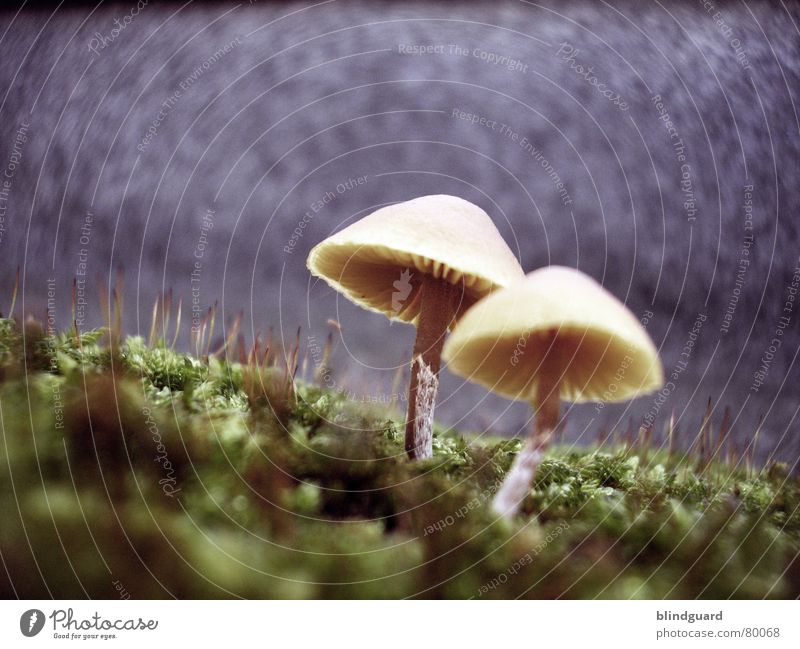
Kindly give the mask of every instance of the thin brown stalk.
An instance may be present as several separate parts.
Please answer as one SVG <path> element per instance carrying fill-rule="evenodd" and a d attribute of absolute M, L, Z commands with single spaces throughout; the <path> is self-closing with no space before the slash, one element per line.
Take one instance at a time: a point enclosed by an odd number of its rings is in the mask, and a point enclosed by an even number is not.
<path fill-rule="evenodd" d="M 148 344 L 151 348 L 155 346 L 156 342 L 158 312 L 159 308 L 160 297 L 156 297 L 152 310 L 151 323 L 148 339 Z"/>
<path fill-rule="evenodd" d="M 701 473 L 705 471 L 710 462 L 709 452 L 710 430 L 710 424 L 712 409 L 712 402 L 709 396 L 706 410 L 704 414 L 699 432 L 700 444 L 700 469 Z"/>
<path fill-rule="evenodd" d="M 11 303 L 8 316 L 9 319 L 13 318 L 14 311 L 17 298 L 20 281 L 20 268 L 18 265 L 16 272 L 14 286 L 12 292 L 12 296 Z"/>
<path fill-rule="evenodd" d="M 174 335 L 170 347 L 174 350 L 176 345 L 180 330 L 181 321 L 182 315 L 182 299 L 179 299 L 178 303 Z"/>

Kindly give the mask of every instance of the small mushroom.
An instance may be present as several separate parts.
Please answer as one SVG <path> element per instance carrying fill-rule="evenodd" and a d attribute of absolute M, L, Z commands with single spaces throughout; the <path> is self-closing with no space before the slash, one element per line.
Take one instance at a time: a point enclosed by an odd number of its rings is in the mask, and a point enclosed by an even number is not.
<path fill-rule="evenodd" d="M 416 324 L 417 333 L 413 351 L 404 447 L 412 459 L 431 458 L 433 413 L 443 344 L 447 330 L 475 302 L 497 288 L 506 286 L 524 276 L 522 269 L 488 215 L 476 205 L 457 197 L 445 195 L 430 195 L 381 208 L 326 239 L 311 250 L 307 262 L 310 271 L 360 306 L 383 314 L 391 319 Z"/>
<path fill-rule="evenodd" d="M 560 399 L 575 402 L 623 401 L 659 389 L 663 384 L 663 369 L 655 346 L 642 325 L 626 307 L 593 279 L 575 269 L 551 266 L 530 273 L 522 280 L 485 298 L 466 313 L 452 332 L 443 351 L 443 357 L 451 371 L 506 397 L 531 402 L 536 412 L 536 424 L 495 497 L 492 507 L 503 516 L 513 516 L 530 487 L 532 479 L 559 419 Z"/>

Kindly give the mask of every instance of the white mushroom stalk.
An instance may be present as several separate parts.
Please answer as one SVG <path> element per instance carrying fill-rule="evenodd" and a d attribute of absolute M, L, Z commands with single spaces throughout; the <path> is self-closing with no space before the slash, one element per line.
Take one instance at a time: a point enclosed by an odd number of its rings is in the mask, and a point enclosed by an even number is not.
<path fill-rule="evenodd" d="M 420 343 L 420 338 L 418 334 L 412 364 L 412 371 L 407 412 L 405 439 L 405 450 L 411 458 L 426 458 L 432 456 L 433 427 L 434 423 L 433 418 L 436 399 L 438 391 L 438 375 L 440 364 L 441 343 L 432 348 L 423 349 Z"/>
<path fill-rule="evenodd" d="M 555 353 L 545 354 L 535 392 L 535 396 L 532 403 L 535 411 L 535 425 L 529 437 L 515 459 L 505 479 L 498 490 L 492 504 L 493 509 L 502 516 L 513 517 L 519 509 L 521 503 L 529 490 L 536 472 L 548 447 L 559 420 L 560 412 L 560 385 L 562 370 L 553 360 Z M 556 332 L 551 332 L 544 343 L 551 352 L 556 340 Z"/>
<path fill-rule="evenodd" d="M 478 207 L 460 198 L 433 194 L 382 208 L 338 232 L 313 248 L 307 262 L 310 271 L 360 306 L 383 314 L 391 319 L 416 324 L 417 334 L 411 360 L 411 375 L 405 436 L 405 450 L 412 460 L 432 457 L 432 432 L 442 348 L 447 332 L 467 309 L 495 289 L 506 286 L 524 277 L 522 269 L 487 214 Z"/>
<path fill-rule="evenodd" d="M 536 424 L 495 497 L 493 506 L 499 514 L 509 517 L 515 515 L 528 492 L 559 419 L 560 401 L 622 401 L 657 390 L 663 385 L 663 369 L 654 344 L 640 323 L 626 307 L 595 281 L 577 270 L 554 266 L 534 271 L 520 281 L 481 300 L 461 318 L 444 347 L 443 356 L 451 371 L 507 397 L 532 402 L 536 412 Z"/>

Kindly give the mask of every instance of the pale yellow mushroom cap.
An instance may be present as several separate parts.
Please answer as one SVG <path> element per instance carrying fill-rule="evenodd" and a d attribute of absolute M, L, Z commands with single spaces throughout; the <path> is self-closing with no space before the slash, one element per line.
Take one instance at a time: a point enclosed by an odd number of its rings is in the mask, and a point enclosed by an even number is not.
<path fill-rule="evenodd" d="M 517 260 L 486 213 L 476 205 L 455 196 L 430 195 L 381 208 L 326 239 L 311 250 L 307 262 L 310 271 L 362 307 L 382 313 L 391 319 L 416 323 L 420 306 L 418 289 L 423 275 L 428 275 L 465 288 L 465 296 L 457 311 L 457 317 L 492 290 L 506 286 L 522 278 L 524 274 Z"/>
<path fill-rule="evenodd" d="M 443 358 L 451 371 L 509 398 L 533 401 L 544 356 L 559 370 L 561 399 L 574 402 L 597 401 L 623 401 L 658 389 L 664 384 L 663 369 L 655 346 L 640 322 L 624 305 L 592 278 L 574 269 L 552 266 L 532 272 L 522 280 L 481 300 L 462 317 L 445 344 Z"/>

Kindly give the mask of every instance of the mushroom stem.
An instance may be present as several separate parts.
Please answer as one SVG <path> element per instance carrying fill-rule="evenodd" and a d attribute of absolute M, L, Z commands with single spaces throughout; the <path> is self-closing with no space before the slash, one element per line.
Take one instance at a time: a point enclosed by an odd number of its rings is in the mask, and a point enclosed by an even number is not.
<path fill-rule="evenodd" d="M 441 353 L 446 333 L 455 315 L 457 288 L 447 282 L 425 274 L 420 287 L 420 312 L 412 358 L 412 370 L 409 390 L 405 437 L 405 449 L 410 459 L 424 459 L 432 456 L 432 424 L 436 389 L 438 385 L 438 375 L 441 363 Z M 418 399 L 418 392 L 422 387 L 426 393 L 433 391 L 433 398 Z M 420 386 L 421 374 L 425 371 L 425 386 Z"/>
<path fill-rule="evenodd" d="M 439 381 L 437 376 L 433 374 L 429 366 L 423 361 L 421 357 L 417 357 L 415 364 L 415 373 L 417 378 L 415 412 L 413 449 L 420 459 L 432 457 L 432 448 L 433 416 Z"/>
<path fill-rule="evenodd" d="M 548 445 L 550 438 L 558 423 L 560 411 L 560 392 L 561 372 L 562 368 L 553 362 L 556 355 L 551 349 L 542 362 L 542 371 L 537 384 L 534 400 L 534 406 L 536 410 L 536 422 L 531 434 L 532 440 L 539 442 L 544 448 Z"/>
<path fill-rule="evenodd" d="M 492 506 L 497 513 L 507 518 L 513 517 L 518 511 L 521 504 L 529 489 L 536 471 L 548 446 L 559 419 L 561 370 L 554 362 L 556 355 L 552 351 L 552 337 L 550 348 L 543 361 L 540 375 L 535 388 L 534 406 L 536 410 L 536 420 L 525 446 L 521 449 L 493 501 Z"/>
<path fill-rule="evenodd" d="M 517 514 L 521 503 L 529 489 L 535 472 L 541 461 L 543 454 L 543 448 L 533 438 L 529 438 L 518 454 L 492 502 L 492 507 L 495 512 L 506 518 L 511 518 Z"/>

